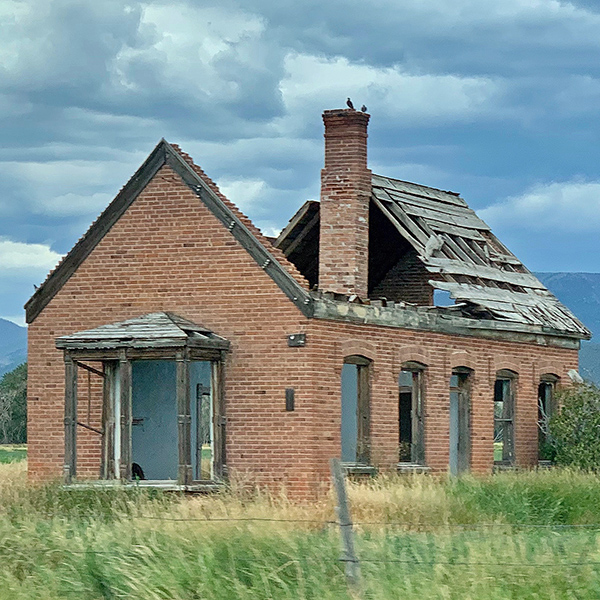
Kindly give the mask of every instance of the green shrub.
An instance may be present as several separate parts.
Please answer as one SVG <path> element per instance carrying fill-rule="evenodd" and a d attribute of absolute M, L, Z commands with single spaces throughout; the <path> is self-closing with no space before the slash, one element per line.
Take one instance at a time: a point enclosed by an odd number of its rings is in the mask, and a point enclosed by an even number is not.
<path fill-rule="evenodd" d="M 26 442 L 27 422 L 27 364 L 24 363 L 5 375 L 0 380 L 0 444 L 21 444 Z"/>
<path fill-rule="evenodd" d="M 559 394 L 558 398 L 561 408 L 549 422 L 549 438 L 555 450 L 555 460 L 557 464 L 576 467 L 587 470 L 600 470 L 600 389 L 592 383 L 583 383 L 563 389 Z"/>

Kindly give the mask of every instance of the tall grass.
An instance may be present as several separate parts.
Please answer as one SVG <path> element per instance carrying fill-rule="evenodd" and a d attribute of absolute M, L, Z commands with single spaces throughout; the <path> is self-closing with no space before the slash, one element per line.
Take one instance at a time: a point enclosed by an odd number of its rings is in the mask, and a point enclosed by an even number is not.
<path fill-rule="evenodd" d="M 66 492 L 56 485 L 26 486 L 22 464 L 0 465 L 0 600 L 77 598 L 83 600 L 112 599 L 327 599 L 348 598 L 340 557 L 338 528 L 326 522 L 335 518 L 331 498 L 314 505 L 296 505 L 283 495 L 228 493 L 219 496 L 190 498 L 175 495 L 107 491 Z M 597 531 L 581 527 L 551 529 L 534 525 L 577 525 L 600 523 L 600 478 L 577 472 L 556 471 L 539 473 L 506 474 L 485 478 L 466 478 L 455 482 L 425 476 L 379 478 L 365 484 L 350 483 L 349 491 L 353 517 L 357 523 L 357 550 L 362 563 L 364 597 L 376 599 L 531 599 L 596 598 L 600 597 L 600 537 Z M 278 519 L 273 522 L 240 519 Z"/>

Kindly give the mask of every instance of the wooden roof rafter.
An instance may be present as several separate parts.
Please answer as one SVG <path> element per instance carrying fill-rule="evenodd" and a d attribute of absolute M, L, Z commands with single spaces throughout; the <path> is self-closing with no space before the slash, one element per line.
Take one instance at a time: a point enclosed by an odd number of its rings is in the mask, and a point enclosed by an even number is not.
<path fill-rule="evenodd" d="M 372 199 L 393 222 L 398 231 L 414 248 L 425 267 L 433 276 L 429 283 L 435 288 L 449 292 L 451 297 L 467 306 L 478 307 L 500 320 L 524 324 L 548 327 L 581 338 L 588 338 L 592 335 L 583 324 L 545 288 L 537 279 L 493 234 L 487 224 L 482 221 L 459 195 L 380 176 L 374 174 Z"/>

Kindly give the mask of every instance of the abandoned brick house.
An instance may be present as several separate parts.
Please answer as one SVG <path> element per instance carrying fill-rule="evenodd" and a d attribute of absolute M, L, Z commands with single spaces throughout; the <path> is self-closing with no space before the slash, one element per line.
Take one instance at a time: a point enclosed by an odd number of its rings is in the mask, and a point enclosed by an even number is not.
<path fill-rule="evenodd" d="M 259 484 L 285 486 L 296 497 L 312 497 L 328 477 L 328 458 L 340 455 L 348 470 L 366 473 L 379 469 L 489 472 L 495 464 L 529 466 L 537 464 L 540 422 L 552 409 L 554 388 L 577 370 L 579 341 L 591 336 L 585 327 L 508 251 L 458 194 L 372 174 L 367 165 L 367 113 L 345 109 L 325 111 L 325 155 L 320 202 L 306 201 L 276 240 L 263 236 L 184 152 L 163 140 L 25 306 L 29 332 L 29 468 L 32 479 L 64 476 L 67 482 L 95 480 L 202 489 L 236 473 Z"/>

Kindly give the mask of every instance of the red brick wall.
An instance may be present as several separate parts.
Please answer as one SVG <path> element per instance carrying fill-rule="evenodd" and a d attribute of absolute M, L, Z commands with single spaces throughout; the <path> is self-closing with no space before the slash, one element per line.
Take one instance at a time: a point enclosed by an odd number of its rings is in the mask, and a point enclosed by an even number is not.
<path fill-rule="evenodd" d="M 384 297 L 391 301 L 399 302 L 403 301 L 423 306 L 431 306 L 433 302 L 433 289 L 428 283 L 431 277 L 419 259 L 415 250 L 409 250 L 386 275 L 382 281 L 374 288 L 371 294 L 372 298 Z"/>
<path fill-rule="evenodd" d="M 449 381 L 453 367 L 464 366 L 472 368 L 472 469 L 477 472 L 490 472 L 493 465 L 493 387 L 497 371 L 504 368 L 515 370 L 519 376 L 516 398 L 515 431 L 516 462 L 519 466 L 537 465 L 537 391 L 540 375 L 549 372 L 556 373 L 564 383 L 569 381 L 567 371 L 578 367 L 578 354 L 576 350 L 543 347 L 528 344 L 396 329 L 386 327 L 314 320 L 309 324 L 307 350 L 313 354 L 318 393 L 321 399 L 318 408 L 320 463 L 317 470 L 322 478 L 327 478 L 327 457 L 340 455 L 340 378 L 344 355 L 363 354 L 374 361 L 371 395 L 371 426 L 372 458 L 377 467 L 389 468 L 397 462 L 398 440 L 398 377 L 403 361 L 417 361 L 426 365 L 425 420 L 426 464 L 436 470 L 447 471 L 449 460 Z"/>
<path fill-rule="evenodd" d="M 237 471 L 255 470 L 261 482 L 291 483 L 300 489 L 307 478 L 303 470 L 287 470 L 287 466 L 312 462 L 313 446 L 309 444 L 311 409 L 303 402 L 294 413 L 285 413 L 285 387 L 296 387 L 299 397 L 310 397 L 306 374 L 310 369 L 302 349 L 287 347 L 287 334 L 305 331 L 308 321 L 222 225 L 167 166 L 161 171 L 29 327 L 29 473 L 33 479 L 61 476 L 63 459 L 64 366 L 62 352 L 55 350 L 56 337 L 156 311 L 171 311 L 209 328 L 233 343 L 227 364 L 226 388 L 230 466 Z M 79 430 L 79 474 L 97 478 L 99 465 L 98 435 Z M 79 374 L 79 420 L 87 411 L 87 375 Z M 92 425 L 98 425 L 101 396 L 93 392 Z"/>
<path fill-rule="evenodd" d="M 226 365 L 227 454 L 230 471 L 261 484 L 284 485 L 297 497 L 312 496 L 328 477 L 328 459 L 340 453 L 340 376 L 344 356 L 363 353 L 373 359 L 372 402 L 372 454 L 375 463 L 385 468 L 394 465 L 397 458 L 398 419 L 397 378 L 403 360 L 418 360 L 426 365 L 426 459 L 431 468 L 446 470 L 448 462 L 448 382 L 453 366 L 473 367 L 473 469 L 482 472 L 491 469 L 493 457 L 493 420 L 492 387 L 496 369 L 512 368 L 518 372 L 516 447 L 518 464 L 534 465 L 537 451 L 537 384 L 541 373 L 552 371 L 566 379 L 566 370 L 577 367 L 577 352 L 522 344 L 307 319 L 170 169 L 165 166 L 29 327 L 29 474 L 34 479 L 60 477 L 63 463 L 64 367 L 62 354 L 53 346 L 58 336 L 157 311 L 171 311 L 200 324 L 231 341 L 232 347 Z M 99 440 L 96 434 L 79 430 L 80 475 L 97 478 L 99 466 Z M 97 383 L 92 383 L 92 426 L 99 425 L 101 397 Z M 87 412 L 87 374 L 80 373 L 79 420 Z M 309 339 L 305 348 L 288 348 L 286 335 L 305 331 Z M 285 412 L 285 388 L 296 389 L 296 411 Z"/>
<path fill-rule="evenodd" d="M 371 193 L 371 172 L 367 167 L 367 129 L 369 114 L 345 109 L 325 111 L 323 117 L 325 128 L 325 166 L 321 175 L 320 231 L 319 250 L 319 289 L 347 294 L 356 294 L 365 299 L 368 295 L 368 260 L 369 204 Z"/>

